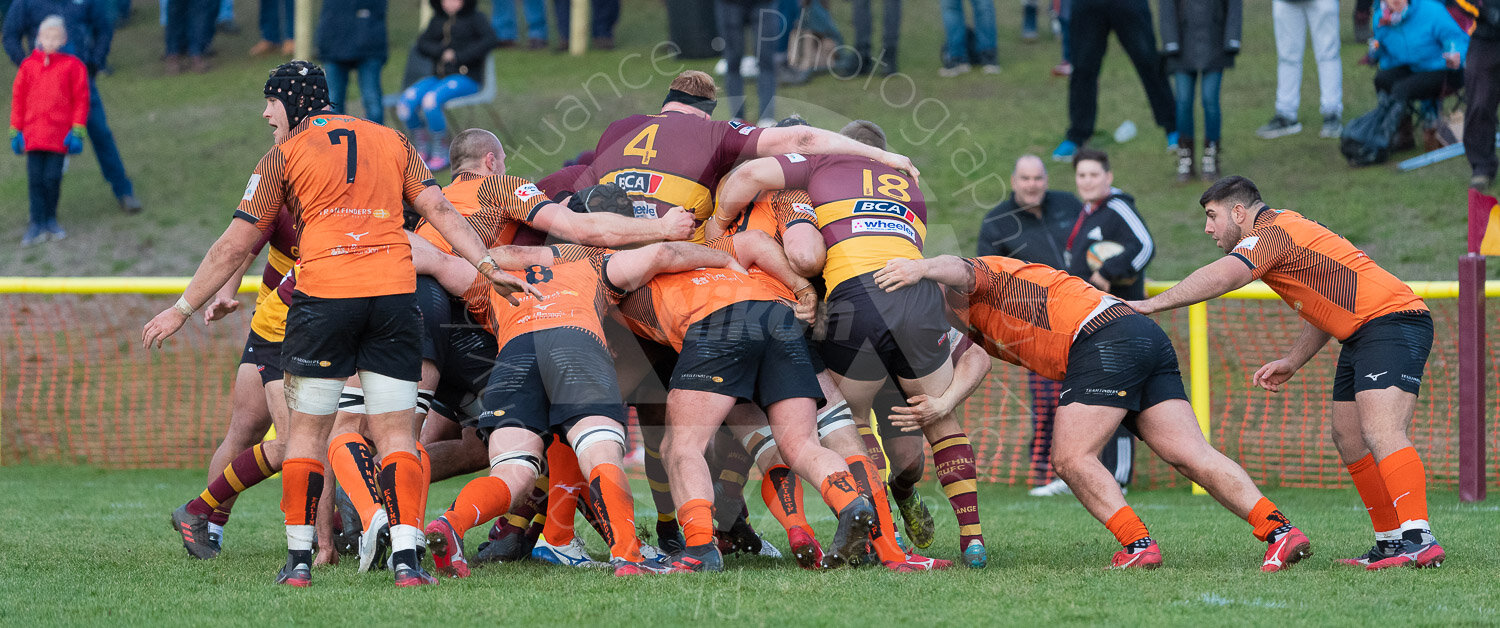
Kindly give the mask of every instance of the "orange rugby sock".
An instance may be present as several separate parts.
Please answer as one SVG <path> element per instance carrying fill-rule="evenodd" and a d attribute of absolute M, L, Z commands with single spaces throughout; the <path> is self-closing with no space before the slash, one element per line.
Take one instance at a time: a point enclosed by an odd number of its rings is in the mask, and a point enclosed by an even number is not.
<path fill-rule="evenodd" d="M 768 509 L 785 530 L 789 532 L 795 528 L 803 530 L 810 538 L 814 533 L 806 518 L 803 500 L 803 494 L 800 480 L 787 465 L 779 464 L 767 470 L 761 485 L 761 496 Z"/>
<path fill-rule="evenodd" d="M 417 442 L 415 446 L 417 456 L 422 472 L 421 482 L 423 486 L 430 487 L 431 481 L 431 461 L 427 452 L 421 443 Z M 420 502 L 417 512 L 421 514 L 424 520 L 426 519 L 426 509 L 427 505 L 428 491 L 424 490 L 421 494 Z"/>
<path fill-rule="evenodd" d="M 1388 534 L 1397 532 L 1401 522 L 1393 505 L 1380 469 L 1376 463 L 1373 454 L 1368 455 L 1348 465 L 1347 468 L 1357 491 L 1369 514 L 1374 531 L 1378 534 Z"/>
<path fill-rule="evenodd" d="M 315 459 L 305 458 L 296 458 L 284 461 L 282 468 L 282 481 L 283 485 L 281 507 L 284 514 L 285 525 L 315 525 L 318 504 L 323 488 L 323 464 Z"/>
<path fill-rule="evenodd" d="M 373 460 L 368 442 L 360 434 L 349 432 L 334 437 L 329 446 L 328 457 L 334 475 L 353 503 L 361 519 L 363 528 L 368 529 L 374 513 L 382 507 L 379 488 L 376 484 L 379 471 Z"/>
<path fill-rule="evenodd" d="M 1147 529 L 1143 522 L 1136 516 L 1131 507 L 1127 506 L 1119 510 L 1106 522 L 1106 526 L 1123 547 L 1128 547 L 1133 543 L 1149 536 Z"/>
<path fill-rule="evenodd" d="M 461 490 L 450 509 L 444 515 L 457 536 L 461 538 L 465 532 L 507 512 L 511 504 L 511 492 L 504 481 L 494 476 L 484 476 L 470 481 Z"/>
<path fill-rule="evenodd" d="M 840 512 L 850 503 L 860 496 L 859 488 L 851 474 L 847 471 L 838 471 L 825 478 L 820 486 L 820 493 L 824 501 L 836 514 Z"/>
<path fill-rule="evenodd" d="M 567 444 L 557 438 L 546 451 L 549 475 L 549 483 L 545 523 L 542 534 L 549 544 L 560 546 L 569 544 L 575 536 L 575 517 L 580 493 L 585 490 L 586 482 L 581 472 L 576 454 Z"/>
<path fill-rule="evenodd" d="M 392 526 L 407 525 L 422 529 L 423 513 L 418 509 L 425 501 L 427 489 L 420 462 L 414 453 L 398 451 L 387 455 L 382 459 L 379 480 L 382 498 Z"/>
<path fill-rule="evenodd" d="M 1284 526 L 1291 526 L 1290 522 L 1269 499 L 1262 497 L 1252 508 L 1247 518 L 1248 522 L 1253 526 L 1253 532 L 1256 538 L 1263 541 L 1269 541 L 1272 533 Z"/>
<path fill-rule="evenodd" d="M 1428 528 L 1428 512 L 1426 494 L 1426 478 L 1424 465 L 1415 449 L 1410 446 L 1393 453 L 1377 463 L 1402 530 L 1412 527 Z M 1417 522 L 1415 526 L 1408 525 Z"/>
<path fill-rule="evenodd" d="M 907 558 L 907 554 L 895 541 L 896 532 L 893 517 L 886 494 L 885 485 L 880 479 L 874 463 L 865 455 L 858 455 L 845 458 L 851 473 L 863 494 L 870 498 L 876 512 L 877 525 L 871 529 L 870 539 L 882 562 L 904 562 Z"/>
<path fill-rule="evenodd" d="M 714 543 L 714 528 L 712 502 L 706 499 L 694 499 L 688 501 L 679 509 L 677 518 L 683 529 L 685 544 L 689 547 L 699 546 Z"/>
<path fill-rule="evenodd" d="M 589 486 L 589 498 L 602 520 L 605 540 L 610 546 L 612 558 L 635 562 L 644 560 L 640 553 L 640 544 L 636 535 L 634 519 L 634 504 L 628 481 L 622 469 L 614 464 L 604 463 L 595 466 L 590 475 Z"/>

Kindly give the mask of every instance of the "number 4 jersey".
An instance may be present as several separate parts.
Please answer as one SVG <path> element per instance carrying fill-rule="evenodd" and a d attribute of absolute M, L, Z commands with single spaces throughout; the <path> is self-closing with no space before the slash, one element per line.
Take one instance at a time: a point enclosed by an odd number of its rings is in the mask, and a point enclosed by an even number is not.
<path fill-rule="evenodd" d="M 403 201 L 411 202 L 427 187 L 436 184 L 428 168 L 402 134 L 381 125 L 349 116 L 324 113 L 310 116 L 290 132 L 290 137 L 270 150 L 257 165 L 234 216 L 255 223 L 263 232 L 269 230 L 280 211 L 291 211 L 296 218 L 300 256 L 296 273 L 298 291 L 322 298 L 349 298 L 411 293 L 416 289 L 408 239 L 403 230 Z"/>

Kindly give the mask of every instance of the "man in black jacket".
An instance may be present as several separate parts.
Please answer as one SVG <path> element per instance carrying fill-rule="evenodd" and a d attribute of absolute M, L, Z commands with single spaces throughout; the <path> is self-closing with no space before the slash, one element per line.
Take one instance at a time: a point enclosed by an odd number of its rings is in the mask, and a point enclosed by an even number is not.
<path fill-rule="evenodd" d="M 1495 144 L 1497 121 L 1497 108 L 1500 104 L 1500 0 L 1488 0 L 1472 4 L 1477 11 L 1475 28 L 1471 35 L 1465 67 L 1465 88 L 1467 104 L 1463 140 L 1466 156 L 1472 168 L 1471 187 L 1483 191 L 1492 184 L 1500 161 L 1496 159 Z"/>
<path fill-rule="evenodd" d="M 1048 189 L 1048 179 L 1043 160 L 1036 155 L 1025 155 L 1017 160 L 1011 178 L 1012 195 L 988 213 L 981 226 L 977 252 L 979 256 L 999 255 L 1067 270 L 1067 239 L 1084 206 L 1072 193 Z M 1071 491 L 1060 478 L 1047 482 L 1053 423 L 1061 387 L 1060 383 L 1028 371 L 1028 389 L 1031 396 L 1034 432 L 1031 450 L 1033 496 L 1068 495 Z M 1133 440 L 1123 428 L 1106 444 L 1100 459 L 1113 473 L 1122 486 L 1128 483 L 1132 475 Z"/>
<path fill-rule="evenodd" d="M 1144 269 L 1154 255 L 1154 241 L 1134 206 L 1134 197 L 1112 186 L 1113 178 L 1107 154 L 1096 149 L 1082 149 L 1073 158 L 1078 195 L 1085 205 L 1071 229 L 1066 243 L 1069 273 L 1086 279 L 1096 287 L 1124 300 L 1139 300 L 1145 297 Z"/>

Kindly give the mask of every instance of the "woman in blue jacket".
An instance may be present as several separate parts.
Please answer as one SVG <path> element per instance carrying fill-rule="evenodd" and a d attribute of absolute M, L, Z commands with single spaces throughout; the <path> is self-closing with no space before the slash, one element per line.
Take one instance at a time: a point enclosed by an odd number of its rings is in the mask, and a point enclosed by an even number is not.
<path fill-rule="evenodd" d="M 1369 41 L 1371 62 L 1377 62 L 1379 70 L 1373 79 L 1378 94 L 1403 103 L 1440 97 L 1446 86 L 1459 87 L 1463 81 L 1461 69 L 1470 38 L 1438 0 L 1383 0 L 1374 15 L 1374 37 Z"/>

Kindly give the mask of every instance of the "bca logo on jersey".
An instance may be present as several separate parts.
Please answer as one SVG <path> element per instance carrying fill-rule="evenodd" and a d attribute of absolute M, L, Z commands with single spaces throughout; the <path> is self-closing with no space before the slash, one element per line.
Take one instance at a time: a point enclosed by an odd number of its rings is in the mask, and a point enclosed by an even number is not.
<path fill-rule="evenodd" d="M 853 210 L 853 214 L 879 214 L 897 217 L 911 223 L 917 220 L 915 213 L 899 202 L 875 200 L 862 200 L 855 203 Z"/>
<path fill-rule="evenodd" d="M 514 195 L 520 200 L 525 202 L 542 195 L 542 191 L 534 184 L 528 183 L 516 188 Z"/>
<path fill-rule="evenodd" d="M 915 230 L 909 225 L 901 221 L 882 219 L 854 219 L 851 228 L 854 233 L 893 235 L 904 237 L 914 242 L 918 239 Z"/>
<path fill-rule="evenodd" d="M 650 195 L 656 194 L 664 178 L 659 174 L 637 171 L 625 171 L 616 174 L 613 181 L 625 191 Z"/>

